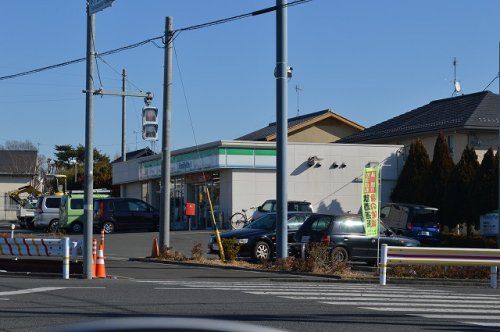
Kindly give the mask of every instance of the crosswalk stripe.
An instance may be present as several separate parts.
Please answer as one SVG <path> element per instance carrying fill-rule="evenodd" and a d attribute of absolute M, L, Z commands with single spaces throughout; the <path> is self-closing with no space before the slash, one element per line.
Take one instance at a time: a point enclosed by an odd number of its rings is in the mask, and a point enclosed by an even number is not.
<path fill-rule="evenodd" d="M 440 295 L 433 295 L 411 294 L 387 294 L 382 292 L 377 294 L 373 293 L 368 293 L 340 292 L 342 291 L 335 292 L 296 292 L 274 291 L 245 291 L 245 293 L 256 295 L 296 295 L 299 293 L 302 295 L 333 296 L 348 296 L 353 297 L 357 296 L 362 297 L 380 297 L 405 298 L 416 298 L 439 299 L 444 297 Z M 478 296 L 447 295 L 446 298 L 449 299 L 491 299 L 490 297 Z"/>
<path fill-rule="evenodd" d="M 422 312 L 439 312 L 462 313 L 483 313 L 500 314 L 500 310 L 480 309 L 467 309 L 445 308 L 415 308 L 409 307 L 403 308 L 381 307 L 358 307 L 363 309 L 379 311 L 394 312 L 413 312 L 417 313 Z"/>
<path fill-rule="evenodd" d="M 462 300 L 432 299 L 401 298 L 394 298 L 389 296 L 385 297 L 378 297 L 376 298 L 357 296 L 346 298 L 347 297 L 324 296 L 277 296 L 283 298 L 299 300 L 315 300 L 345 302 L 349 302 L 353 300 L 358 301 L 383 301 L 386 303 L 390 301 L 398 301 L 407 305 L 410 303 L 421 303 L 425 306 L 426 303 L 448 303 L 453 306 L 455 303 L 474 304 L 499 304 L 499 301 L 495 300 L 470 300 L 466 299 Z"/>
<path fill-rule="evenodd" d="M 326 301 L 322 303 L 334 305 L 355 306 L 376 306 L 383 305 L 384 307 L 401 306 L 407 306 L 409 303 L 393 302 L 389 303 L 385 301 L 376 302 L 350 301 L 340 301 L 332 302 Z M 488 309 L 500 309 L 500 304 L 494 305 L 482 305 L 460 304 L 453 304 L 453 308 L 473 308 L 477 309 L 481 308 Z M 440 307 L 445 308 L 450 307 L 450 304 L 446 303 L 412 303 L 411 307 Z"/>
<path fill-rule="evenodd" d="M 220 288 L 229 288 L 242 289 L 240 288 L 251 289 L 253 288 L 258 289 L 286 289 L 309 290 L 311 289 L 316 290 L 326 290 L 330 289 L 335 290 L 362 290 L 375 291 L 396 292 L 407 291 L 417 293 L 436 293 L 449 294 L 453 293 L 449 291 L 435 290 L 427 290 L 407 288 L 405 289 L 393 289 L 389 288 L 369 287 L 354 287 L 350 286 L 342 287 L 311 286 L 304 286 L 296 287 L 292 285 L 197 285 L 183 284 L 186 286 L 197 288 L 215 287 Z"/>
<path fill-rule="evenodd" d="M 442 319 L 453 320 L 457 319 L 462 320 L 500 320 L 499 316 L 479 315 L 467 315 L 447 314 L 407 314 L 411 316 L 416 316 L 425 318 L 436 319 Z"/>
<path fill-rule="evenodd" d="M 489 327 L 500 327 L 500 322 L 494 322 L 496 323 L 488 322 L 474 322 L 470 321 L 472 322 L 462 322 L 460 323 L 469 324 L 482 326 Z"/>
<path fill-rule="evenodd" d="M 223 290 L 246 291 L 285 291 L 301 293 L 302 292 L 308 292 L 312 290 L 319 292 L 350 292 L 350 291 L 367 293 L 374 294 L 401 294 L 407 292 L 414 295 L 422 294 L 423 295 L 431 293 L 432 292 L 422 292 L 406 291 L 404 292 L 396 290 L 389 290 L 367 289 L 343 289 L 321 288 L 295 288 L 269 287 L 235 287 L 217 286 L 205 287 L 199 286 L 183 285 L 186 287 L 190 287 L 194 289 L 206 289 Z M 443 296 L 455 294 L 456 293 L 438 293 L 443 295 Z"/>

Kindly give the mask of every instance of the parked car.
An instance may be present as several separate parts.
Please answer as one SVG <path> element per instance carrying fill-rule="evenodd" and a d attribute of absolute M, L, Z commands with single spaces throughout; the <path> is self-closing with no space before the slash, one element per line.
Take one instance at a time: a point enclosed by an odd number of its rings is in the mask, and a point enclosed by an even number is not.
<path fill-rule="evenodd" d="M 382 207 L 380 216 L 386 226 L 390 228 L 399 235 L 402 235 L 417 239 L 422 242 L 427 243 L 431 243 L 439 241 L 440 237 L 438 209 L 422 205 L 395 203 L 391 203 Z"/>
<path fill-rule="evenodd" d="M 70 232 L 75 233 L 82 233 L 83 229 L 84 205 L 84 196 L 83 191 L 73 191 L 68 194 L 62 197 L 60 206 L 59 211 L 59 229 L 63 229 Z M 94 191 L 93 195 L 94 199 L 94 205 L 96 199 L 102 198 L 106 198 L 110 196 L 110 190 L 105 190 L 99 189 Z"/>
<path fill-rule="evenodd" d="M 235 238 L 241 246 L 240 248 L 239 255 L 249 257 L 258 260 L 264 260 L 272 258 L 275 254 L 276 246 L 276 213 L 271 213 L 263 215 L 242 228 L 221 234 L 221 238 Z M 288 213 L 288 238 L 289 242 L 293 240 L 295 233 L 304 222 L 312 214 L 305 212 Z M 219 249 L 215 237 L 212 236 L 208 245 L 210 253 L 218 253 Z"/>
<path fill-rule="evenodd" d="M 59 217 L 59 209 L 61 200 L 61 196 L 42 195 L 38 198 L 35 210 L 35 215 L 33 221 L 33 227 L 37 229 L 43 229 L 51 231 L 55 231 L 58 229 Z"/>
<path fill-rule="evenodd" d="M 152 231 L 156 231 L 159 227 L 159 211 L 147 203 L 141 200 L 132 198 L 105 198 L 101 199 L 96 199 L 94 203 L 94 228 L 99 229 L 104 229 L 104 232 L 108 234 L 120 230 L 136 230 L 143 229 Z"/>
<path fill-rule="evenodd" d="M 272 213 L 276 212 L 276 200 L 266 200 L 263 204 L 257 207 L 252 216 L 252 221 L 268 213 Z M 288 212 L 312 212 L 311 203 L 306 201 L 288 201 Z"/>
<path fill-rule="evenodd" d="M 324 243 L 330 247 L 333 258 L 337 261 L 357 260 L 372 263 L 376 262 L 377 256 L 377 238 L 371 238 L 366 236 L 364 226 L 360 215 L 349 215 L 334 216 L 318 214 L 314 214 L 304 222 L 295 235 L 295 243 Z M 420 246 L 420 242 L 414 239 L 397 235 L 381 223 L 380 226 L 380 245 L 385 244 L 393 246 Z M 298 254 L 298 248 L 294 248 L 294 253 Z"/>

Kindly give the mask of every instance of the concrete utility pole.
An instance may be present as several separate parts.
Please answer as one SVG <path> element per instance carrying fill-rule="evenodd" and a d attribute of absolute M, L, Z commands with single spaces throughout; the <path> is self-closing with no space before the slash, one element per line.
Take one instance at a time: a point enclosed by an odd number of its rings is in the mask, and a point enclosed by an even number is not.
<path fill-rule="evenodd" d="M 498 169 L 498 221 L 499 225 L 498 226 L 500 229 L 500 108 L 498 109 L 497 110 L 497 118 L 499 126 L 499 135 L 498 140 L 497 155 L 499 156 Z M 498 98 L 500 98 L 500 41 L 498 47 L 499 54 L 498 52 L 499 59 L 497 60 L 499 61 L 498 66 L 499 64 L 498 73 Z M 500 234 L 498 234 L 497 237 L 497 245 L 499 249 L 500 247 Z"/>
<path fill-rule="evenodd" d="M 87 3 L 87 29 L 86 72 L 86 105 L 85 128 L 85 165 L 84 188 L 84 216 L 83 239 L 83 252 L 84 274 L 84 279 L 92 279 L 92 246 L 93 224 L 93 133 L 93 120 L 94 116 L 93 111 L 93 78 L 95 58 L 94 40 L 95 18 L 95 14 L 90 14 L 90 9 Z"/>
<path fill-rule="evenodd" d="M 287 15 L 286 0 L 276 0 L 276 67 L 275 71 L 276 81 L 276 107 L 277 129 L 277 166 L 276 170 L 277 204 L 277 227 L 276 231 L 277 239 L 277 258 L 286 258 L 288 255 L 287 204 L 287 143 L 288 139 L 287 134 L 288 129 L 287 120 L 287 36 Z"/>
<path fill-rule="evenodd" d="M 172 83 L 172 60 L 173 38 L 173 18 L 169 16 L 165 21 L 165 42 L 164 65 L 164 82 L 163 101 L 162 124 L 162 158 L 161 181 L 160 223 L 159 226 L 159 243 L 160 251 L 170 247 L 170 170 L 170 164 L 171 136 L 170 131 L 171 127 Z"/>

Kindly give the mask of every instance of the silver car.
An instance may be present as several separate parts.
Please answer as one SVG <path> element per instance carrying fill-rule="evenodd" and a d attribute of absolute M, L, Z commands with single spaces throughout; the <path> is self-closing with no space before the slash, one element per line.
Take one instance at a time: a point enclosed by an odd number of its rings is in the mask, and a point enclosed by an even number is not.
<path fill-rule="evenodd" d="M 61 196 L 42 196 L 38 198 L 35 212 L 35 216 L 33 222 L 34 228 L 43 229 L 47 229 L 50 231 L 55 231 L 58 229 L 59 217 L 59 209 L 61 201 Z"/>

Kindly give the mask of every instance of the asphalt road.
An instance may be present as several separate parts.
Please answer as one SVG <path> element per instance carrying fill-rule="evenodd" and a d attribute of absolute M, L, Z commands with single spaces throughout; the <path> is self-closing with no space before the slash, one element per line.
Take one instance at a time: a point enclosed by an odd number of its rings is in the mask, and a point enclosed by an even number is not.
<path fill-rule="evenodd" d="M 236 321 L 293 331 L 427 331 L 431 330 L 450 331 L 473 331 L 498 330 L 500 326 L 500 291 L 483 288 L 475 288 L 405 285 L 389 285 L 385 287 L 371 284 L 324 282 L 320 279 L 312 279 L 281 274 L 240 271 L 123 261 L 107 261 L 108 272 L 119 279 L 93 280 L 68 280 L 0 277 L 0 330 L 5 331 L 40 331 L 78 322 L 97 321 L 110 318 L 141 317 L 180 317 L 188 320 L 194 317 Z"/>

